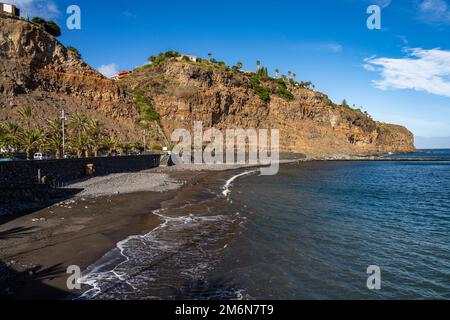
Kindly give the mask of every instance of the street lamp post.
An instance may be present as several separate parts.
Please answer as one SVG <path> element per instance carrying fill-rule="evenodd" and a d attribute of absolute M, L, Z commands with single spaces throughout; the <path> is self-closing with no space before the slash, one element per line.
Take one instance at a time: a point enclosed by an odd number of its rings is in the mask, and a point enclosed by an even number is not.
<path fill-rule="evenodd" d="M 144 134 L 144 155 L 146 152 L 146 131 Z"/>
<path fill-rule="evenodd" d="M 64 160 L 65 156 L 65 123 L 66 119 L 65 112 L 66 111 L 62 110 L 61 120 L 62 128 L 62 157 Z"/>

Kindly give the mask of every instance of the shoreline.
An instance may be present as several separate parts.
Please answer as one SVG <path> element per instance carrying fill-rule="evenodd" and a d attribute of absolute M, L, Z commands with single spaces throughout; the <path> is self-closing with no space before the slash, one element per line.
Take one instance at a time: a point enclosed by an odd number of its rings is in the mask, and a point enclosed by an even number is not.
<path fill-rule="evenodd" d="M 242 177 L 245 169 L 254 169 L 261 166 L 182 166 L 152 169 L 137 173 L 115 174 L 72 183 L 69 187 L 76 186 L 84 191 L 69 199 L 33 213 L 16 218 L 0 225 L 0 297 L 15 299 L 62 299 L 78 294 L 78 291 L 68 291 L 66 281 L 69 275 L 66 271 L 69 265 L 78 265 L 84 271 L 113 249 L 121 241 L 131 236 L 146 234 L 164 223 L 153 211 L 163 208 L 165 202 L 178 201 L 181 194 L 182 200 L 188 199 L 195 192 L 203 188 L 212 182 L 225 177 L 226 187 L 232 172 Z M 280 161 L 280 165 L 313 161 L 364 161 L 364 159 L 320 159 L 307 158 Z M 150 178 L 154 178 L 149 186 L 142 183 Z M 228 195 L 225 187 L 223 195 Z"/>
<path fill-rule="evenodd" d="M 102 193 L 94 181 L 96 178 L 71 184 L 87 188 L 74 197 L 31 214 L 21 216 L 0 225 L 0 297 L 9 299 L 42 300 L 63 299 L 78 295 L 80 291 L 67 289 L 66 281 L 70 275 L 66 273 L 67 267 L 77 264 L 83 272 L 109 252 L 121 241 L 131 236 L 144 234 L 152 231 L 164 222 L 152 212 L 163 207 L 166 202 L 175 201 L 180 194 L 184 198 L 191 196 L 194 189 L 203 188 L 210 182 L 215 181 L 231 172 L 246 169 L 241 167 L 208 169 L 207 167 L 199 168 L 173 168 L 157 168 L 133 174 L 110 175 L 98 178 L 98 184 L 110 183 L 109 194 Z M 136 193 L 125 184 L 125 187 L 111 181 L 127 180 L 130 176 L 143 174 L 163 178 L 146 191 L 140 187 Z M 111 192 L 115 186 L 124 192 Z"/>

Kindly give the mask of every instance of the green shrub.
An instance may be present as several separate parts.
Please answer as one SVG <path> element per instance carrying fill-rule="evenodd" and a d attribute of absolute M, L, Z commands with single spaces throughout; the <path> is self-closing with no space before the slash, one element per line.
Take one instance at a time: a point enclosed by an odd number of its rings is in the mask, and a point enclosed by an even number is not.
<path fill-rule="evenodd" d="M 53 21 L 50 20 L 45 23 L 44 27 L 47 32 L 56 37 L 62 36 L 61 35 L 61 28 Z"/>
<path fill-rule="evenodd" d="M 310 89 L 311 85 L 312 87 L 312 83 L 311 81 L 307 81 L 307 82 L 302 81 L 299 83 L 300 87 L 301 87 L 305 89 Z"/>
<path fill-rule="evenodd" d="M 45 25 L 46 21 L 43 19 L 39 17 L 33 17 L 31 21 L 37 24 L 41 25 Z"/>
<path fill-rule="evenodd" d="M 67 51 L 71 54 L 80 59 L 81 58 L 81 54 L 79 53 L 78 49 L 74 48 L 76 47 L 70 46 L 68 48 L 67 46 Z"/>
<path fill-rule="evenodd" d="M 181 55 L 177 52 L 172 50 L 164 53 L 159 53 L 158 56 L 150 56 L 148 59 L 148 61 L 152 63 L 152 65 L 158 65 L 170 59 L 180 57 Z"/>
<path fill-rule="evenodd" d="M 152 107 L 146 109 L 144 113 L 144 119 L 148 121 L 159 121 L 160 119 L 160 117 L 156 110 Z"/>
<path fill-rule="evenodd" d="M 350 108 L 350 107 L 346 99 L 345 98 L 342 102 L 341 106 L 345 108 L 351 109 Z"/>
<path fill-rule="evenodd" d="M 243 67 L 243 63 L 241 62 L 237 62 L 235 66 L 232 67 L 232 69 L 236 71 L 240 71 Z"/>
<path fill-rule="evenodd" d="M 257 72 L 257 76 L 261 78 L 269 78 L 268 70 L 267 67 L 263 67 L 259 68 Z"/>
<path fill-rule="evenodd" d="M 252 76 L 252 82 L 253 88 L 255 92 L 265 104 L 270 102 L 270 94 L 269 89 L 266 88 L 261 85 L 259 78 L 257 75 L 253 75 L 255 76 Z"/>
<path fill-rule="evenodd" d="M 143 120 L 150 121 L 159 121 L 160 117 L 156 110 L 154 108 L 153 101 L 145 96 L 142 92 L 137 92 L 135 97 L 135 101 L 138 112 L 140 113 L 143 118 Z"/>
<path fill-rule="evenodd" d="M 45 31 L 54 36 L 57 37 L 61 36 L 61 29 L 54 21 L 50 20 L 47 21 L 39 17 L 35 17 L 32 19 L 32 23 L 33 22 L 40 25 L 44 27 Z"/>
<path fill-rule="evenodd" d="M 293 100 L 294 98 L 294 96 L 292 92 L 287 89 L 286 85 L 283 80 L 281 80 L 281 84 L 279 80 L 278 82 L 279 84 L 277 93 L 283 98 L 287 100 Z"/>
<path fill-rule="evenodd" d="M 138 111 L 141 113 L 145 112 L 146 108 L 152 105 L 152 103 L 150 99 L 145 96 L 143 92 L 139 90 L 135 94 L 135 101 Z"/>

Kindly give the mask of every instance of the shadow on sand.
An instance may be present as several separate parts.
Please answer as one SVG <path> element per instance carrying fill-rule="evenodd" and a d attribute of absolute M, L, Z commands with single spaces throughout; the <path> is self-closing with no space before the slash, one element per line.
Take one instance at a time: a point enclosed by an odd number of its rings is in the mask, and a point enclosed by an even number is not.
<path fill-rule="evenodd" d="M 34 232 L 30 232 L 36 228 L 34 227 L 15 227 L 17 228 L 12 228 L 8 230 L 0 232 L 0 240 L 15 239 L 23 238 L 24 237 L 29 235 L 33 233 Z"/>
<path fill-rule="evenodd" d="M 25 216 L 49 207 L 62 201 L 69 200 L 84 189 L 65 189 L 43 188 L 39 188 L 24 190 L 24 188 L 0 188 L 0 201 L 1 205 L 0 210 L 0 225 L 16 219 L 20 217 Z"/>
<path fill-rule="evenodd" d="M 0 262 L 0 299 L 19 300 L 43 300 L 62 299 L 67 296 L 67 292 L 55 288 L 47 285 L 43 281 L 52 279 L 66 272 L 65 271 L 61 264 L 56 265 L 46 268 L 39 266 L 34 267 L 22 272 L 18 272 L 8 265 L 3 262 Z"/>

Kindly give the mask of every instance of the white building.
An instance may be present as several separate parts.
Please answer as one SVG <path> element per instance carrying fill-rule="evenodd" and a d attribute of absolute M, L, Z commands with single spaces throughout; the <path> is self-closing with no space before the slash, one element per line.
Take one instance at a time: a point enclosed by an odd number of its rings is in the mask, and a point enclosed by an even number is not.
<path fill-rule="evenodd" d="M 20 15 L 20 9 L 18 8 L 14 5 L 0 2 L 0 12 L 3 13 L 4 13 L 19 17 Z"/>
<path fill-rule="evenodd" d="M 191 61 L 192 62 L 197 62 L 199 58 L 195 56 L 191 55 L 181 54 L 180 56 L 176 58 L 178 61 L 182 61 L 183 59 L 187 59 Z"/>

